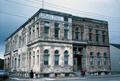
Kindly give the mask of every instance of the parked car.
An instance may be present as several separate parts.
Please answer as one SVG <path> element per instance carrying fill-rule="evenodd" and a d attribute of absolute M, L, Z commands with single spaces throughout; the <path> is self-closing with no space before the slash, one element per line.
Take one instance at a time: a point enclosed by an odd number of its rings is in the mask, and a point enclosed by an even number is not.
<path fill-rule="evenodd" d="M 9 73 L 8 72 L 4 70 L 0 70 L 0 81 L 4 79 L 8 79 L 9 77 Z"/>

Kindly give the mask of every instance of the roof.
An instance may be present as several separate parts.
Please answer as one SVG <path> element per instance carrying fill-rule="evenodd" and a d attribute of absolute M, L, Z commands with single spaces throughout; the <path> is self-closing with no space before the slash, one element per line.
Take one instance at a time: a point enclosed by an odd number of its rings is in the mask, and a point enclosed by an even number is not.
<path fill-rule="evenodd" d="M 111 45 L 119 49 L 120 49 L 120 44 L 109 44 Z"/>

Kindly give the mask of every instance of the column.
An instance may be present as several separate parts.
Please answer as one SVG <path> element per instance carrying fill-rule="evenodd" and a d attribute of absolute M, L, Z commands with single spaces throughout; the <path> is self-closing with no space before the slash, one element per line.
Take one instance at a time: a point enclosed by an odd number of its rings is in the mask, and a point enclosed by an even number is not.
<path fill-rule="evenodd" d="M 35 23 L 34 32 L 35 37 L 34 37 L 36 40 L 37 36 L 37 23 Z"/>
<path fill-rule="evenodd" d="M 64 47 L 62 47 L 60 53 L 59 59 L 60 61 L 59 62 L 60 66 L 64 66 Z"/>
<path fill-rule="evenodd" d="M 86 51 L 85 47 L 83 47 L 82 54 L 82 68 L 85 68 L 86 66 L 86 58 L 87 60 L 86 55 Z"/>
<path fill-rule="evenodd" d="M 70 51 L 68 60 L 68 64 L 71 66 L 73 66 L 73 50 L 72 52 L 73 48 L 71 47 L 70 46 Z"/>
<path fill-rule="evenodd" d="M 40 72 L 42 72 L 44 68 L 43 67 L 44 63 L 42 62 L 44 61 L 43 56 L 43 47 L 41 45 L 40 50 Z"/>
<path fill-rule="evenodd" d="M 55 28 L 54 23 L 56 22 L 51 22 L 50 31 L 50 36 L 48 36 L 52 39 L 54 39 L 55 35 Z"/>

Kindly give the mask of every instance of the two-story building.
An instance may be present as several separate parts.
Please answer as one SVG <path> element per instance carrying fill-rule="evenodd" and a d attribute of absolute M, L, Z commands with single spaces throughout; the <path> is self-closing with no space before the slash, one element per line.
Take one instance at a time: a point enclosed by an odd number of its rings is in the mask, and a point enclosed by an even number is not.
<path fill-rule="evenodd" d="M 37 12 L 20 27 L 7 38 L 5 42 L 6 42 L 5 47 L 6 48 L 4 56 L 5 56 L 5 68 L 11 72 L 12 72 L 18 73 L 15 75 L 19 75 L 24 74 L 27 78 L 30 71 L 31 70 L 33 70 L 34 74 L 38 77 L 43 76 L 47 77 L 64 76 L 73 76 L 74 73 L 79 72 L 84 69 L 86 72 L 86 74 L 95 75 L 99 75 L 106 74 L 110 73 L 111 68 L 110 67 L 110 57 L 109 46 L 108 27 L 108 23 L 105 21 L 93 19 L 74 16 L 71 14 L 55 11 L 45 9 L 41 9 Z"/>

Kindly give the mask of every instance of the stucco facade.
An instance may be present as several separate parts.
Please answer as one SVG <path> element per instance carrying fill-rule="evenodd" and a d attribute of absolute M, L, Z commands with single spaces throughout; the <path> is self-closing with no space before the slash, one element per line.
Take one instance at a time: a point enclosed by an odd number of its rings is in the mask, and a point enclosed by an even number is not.
<path fill-rule="evenodd" d="M 6 46 L 5 55 L 4 55 L 6 60 L 5 61 L 6 64 L 10 63 L 8 64 L 10 65 L 5 65 L 5 68 L 11 72 L 15 73 L 17 72 L 16 76 L 17 75 L 21 76 L 22 72 L 27 78 L 29 73 L 31 69 L 37 77 L 44 76 L 48 76 L 52 77 L 59 76 L 73 76 L 75 72 L 79 72 L 84 69 L 86 72 L 86 74 L 97 75 L 106 74 L 110 73 L 110 59 L 108 31 L 108 23 L 105 21 L 98 20 L 87 18 L 83 18 L 60 12 L 53 11 L 49 10 L 41 9 L 36 13 L 18 29 L 6 39 Z"/>

